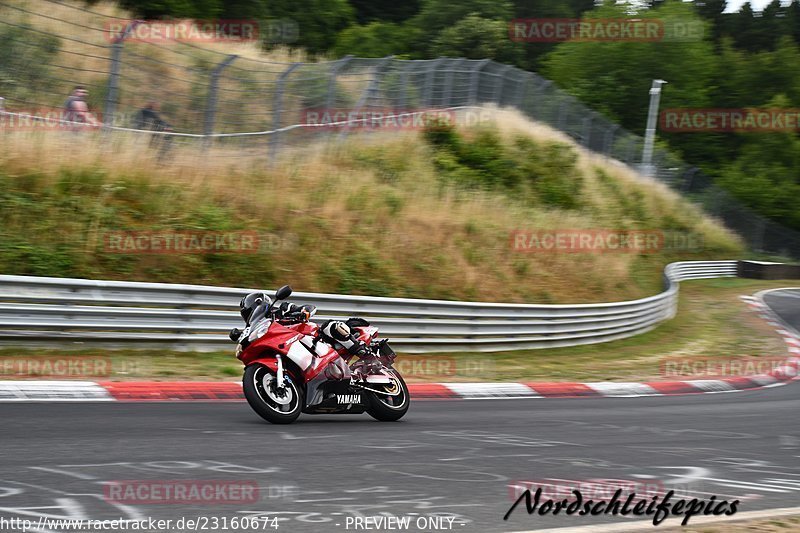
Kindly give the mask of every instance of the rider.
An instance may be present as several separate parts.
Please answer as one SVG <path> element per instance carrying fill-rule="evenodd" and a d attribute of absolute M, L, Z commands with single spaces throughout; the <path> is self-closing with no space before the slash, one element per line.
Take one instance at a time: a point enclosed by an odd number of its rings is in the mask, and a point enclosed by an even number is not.
<path fill-rule="evenodd" d="M 368 352 L 367 344 L 356 337 L 348 325 L 341 321 L 331 320 L 322 324 L 319 330 L 319 334 L 323 341 L 331 344 L 338 343 L 345 347 L 351 355 L 365 356 Z M 248 327 L 263 317 L 272 301 L 266 293 L 260 292 L 255 292 L 247 295 L 240 301 L 240 314 Z M 304 308 L 289 302 L 284 302 L 277 308 L 277 317 L 285 317 L 300 316 Z"/>

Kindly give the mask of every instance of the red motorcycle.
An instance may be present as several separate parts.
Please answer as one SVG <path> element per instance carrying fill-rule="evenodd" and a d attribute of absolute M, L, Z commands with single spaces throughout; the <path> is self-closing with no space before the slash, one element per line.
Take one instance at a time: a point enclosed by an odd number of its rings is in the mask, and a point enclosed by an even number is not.
<path fill-rule="evenodd" d="M 245 366 L 243 381 L 244 394 L 249 404 L 256 413 L 271 423 L 284 424 L 294 422 L 302 412 L 311 414 L 330 413 L 360 414 L 366 412 L 379 421 L 396 421 L 403 417 L 408 410 L 410 399 L 408 388 L 401 376 L 392 366 L 396 355 L 385 339 L 376 339 L 378 328 L 359 318 L 350 318 L 346 322 L 356 337 L 369 348 L 360 355 L 353 355 L 343 346 L 334 341 L 325 343 L 319 334 L 324 326 L 310 321 L 317 309 L 309 304 L 285 313 L 276 303 L 289 297 L 292 291 L 288 285 L 277 290 L 274 301 L 264 304 L 253 312 L 245 330 L 232 329 L 229 336 L 237 345 L 236 356 Z"/>

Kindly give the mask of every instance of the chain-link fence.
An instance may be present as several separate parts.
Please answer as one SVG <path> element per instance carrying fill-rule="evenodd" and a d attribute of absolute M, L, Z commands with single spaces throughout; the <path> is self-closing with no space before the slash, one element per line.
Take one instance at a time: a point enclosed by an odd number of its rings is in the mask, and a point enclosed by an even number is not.
<path fill-rule="evenodd" d="M 393 117 L 433 110 L 492 104 L 517 108 L 527 116 L 562 131 L 586 148 L 637 168 L 641 163 L 643 139 L 606 119 L 537 74 L 488 60 L 441 58 L 429 60 L 348 57 L 322 62 L 270 62 L 182 41 L 144 42 L 131 38 L 137 22 L 125 22 L 125 31 L 112 37 L 102 13 L 54 0 L 45 0 L 61 11 L 78 10 L 92 23 L 58 20 L 70 28 L 69 36 L 45 31 L 35 22 L 59 17 L 0 2 L 0 11 L 11 16 L 0 18 L 0 97 L 4 97 L 3 126 L 41 115 L 41 110 L 60 109 L 74 85 L 84 85 L 90 92 L 87 102 L 100 119 L 106 132 L 127 131 L 143 134 L 138 118 L 148 102 L 157 102 L 160 114 L 170 126 L 157 134 L 174 141 L 198 146 L 206 156 L 239 157 L 252 153 L 272 162 L 291 146 L 304 146 L 313 137 L 335 138 L 365 124 L 374 125 L 374 117 Z M 800 258 L 800 234 L 759 216 L 712 183 L 710 178 L 658 146 L 652 155 L 656 178 L 695 200 L 745 238 L 754 250 Z"/>

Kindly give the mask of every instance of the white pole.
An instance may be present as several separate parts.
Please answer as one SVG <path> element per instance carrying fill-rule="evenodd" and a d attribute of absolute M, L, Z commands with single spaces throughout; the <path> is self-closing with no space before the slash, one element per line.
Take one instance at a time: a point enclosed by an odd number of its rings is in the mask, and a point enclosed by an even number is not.
<path fill-rule="evenodd" d="M 654 171 L 652 163 L 653 148 L 657 124 L 658 110 L 662 85 L 668 83 L 665 80 L 657 79 L 652 82 L 650 93 L 650 101 L 641 165 L 640 169 L 643 174 L 649 177 L 653 177 Z"/>

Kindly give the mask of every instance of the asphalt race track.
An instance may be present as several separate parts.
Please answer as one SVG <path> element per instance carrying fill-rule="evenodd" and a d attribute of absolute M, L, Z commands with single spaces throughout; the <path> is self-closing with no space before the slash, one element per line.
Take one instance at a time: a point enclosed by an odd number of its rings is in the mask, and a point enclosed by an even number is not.
<path fill-rule="evenodd" d="M 508 531 L 600 523 L 609 517 L 528 516 L 521 506 L 506 523 L 501 519 L 512 503 L 508 485 L 517 480 L 616 478 L 635 480 L 645 476 L 690 489 L 699 496 L 742 501 L 740 511 L 796 506 L 800 500 L 800 434 L 796 420 L 800 383 L 748 392 L 670 397 L 583 399 L 454 401 L 416 401 L 406 419 L 398 423 L 377 423 L 365 416 L 305 416 L 292 426 L 272 426 L 262 422 L 242 403 L 153 403 L 17 404 L 1 406 L 4 424 L 0 468 L 0 513 L 7 518 L 24 506 L 26 513 L 98 518 L 230 516 L 261 515 L 281 518 L 279 531 L 346 531 L 346 515 L 451 516 L 460 531 Z M 104 501 L 103 481 L 134 480 L 253 480 L 261 487 L 259 501 L 247 504 L 204 506 L 158 504 L 117 507 Z"/>
<path fill-rule="evenodd" d="M 764 296 L 764 302 L 787 324 L 791 325 L 795 331 L 800 332 L 800 289 L 786 289 L 767 292 Z"/>
<path fill-rule="evenodd" d="M 740 500 L 739 512 L 800 506 L 800 426 L 797 422 L 800 382 L 745 392 L 658 397 L 445 401 L 416 401 L 402 422 L 382 424 L 364 416 L 303 416 L 292 426 L 274 426 L 261 421 L 244 403 L 25 403 L 0 405 L 3 425 L 0 441 L 0 518 L 25 518 L 37 523 L 40 518 L 153 519 L 260 517 L 279 518 L 277 532 L 357 531 L 353 517 L 410 516 L 413 531 L 435 531 L 428 518 L 453 518 L 451 530 L 467 532 L 521 531 L 648 519 L 601 516 L 528 515 L 521 504 L 507 522 L 502 519 L 514 500 L 509 485 L 549 483 L 576 486 L 585 480 L 612 479 L 645 483 L 703 499 Z M 161 482 L 203 480 L 251 482 L 259 486 L 258 497 L 247 503 L 182 504 L 114 503 L 106 498 L 108 483 L 126 480 Z M 784 319 L 798 326 L 796 297 L 772 293 L 766 299 Z M 414 527 L 417 518 L 431 527 Z"/>

